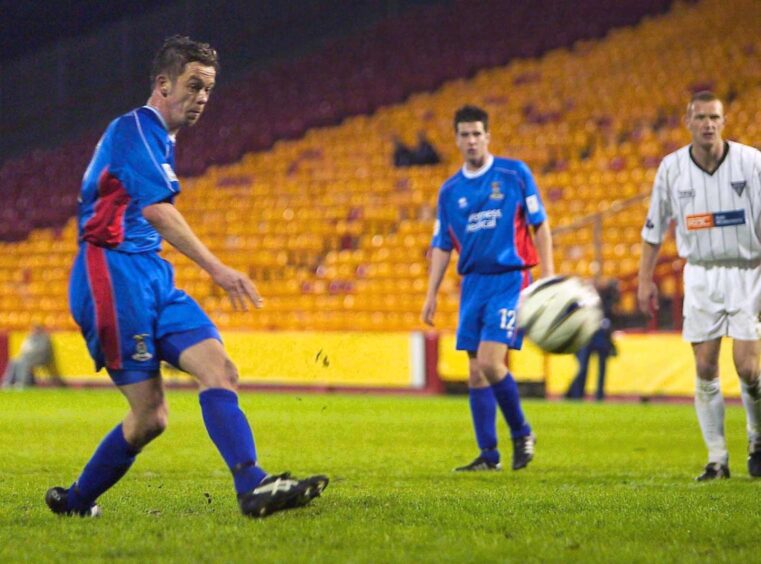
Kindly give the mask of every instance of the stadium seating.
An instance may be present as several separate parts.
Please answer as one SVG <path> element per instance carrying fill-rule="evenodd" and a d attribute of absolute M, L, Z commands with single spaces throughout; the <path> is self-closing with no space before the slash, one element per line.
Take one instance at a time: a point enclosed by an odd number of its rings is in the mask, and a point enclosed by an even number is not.
<path fill-rule="evenodd" d="M 339 123 L 346 116 L 365 114 L 387 104 L 400 102 L 413 92 L 434 88 L 448 79 L 466 76 L 484 67 L 503 64 L 515 57 L 539 55 L 551 48 L 571 45 L 576 39 L 602 36 L 611 26 L 633 24 L 643 16 L 665 10 L 672 0 L 619 0 L 616 10 L 600 13 L 596 0 L 577 0 L 572 8 L 559 6 L 552 0 L 522 0 L 508 3 L 492 0 L 480 2 L 478 11 L 465 1 L 435 6 L 422 6 L 386 19 L 362 33 L 336 39 L 296 60 L 274 63 L 239 77 L 222 74 L 219 91 L 197 128 L 184 133 L 178 151 L 178 172 L 184 176 L 201 174 L 208 166 L 234 162 L 247 152 L 269 148 L 276 140 L 297 138 L 309 128 Z M 105 124 L 99 124 L 96 131 L 59 149 L 39 151 L 4 163 L 0 170 L 5 206 L 0 224 L 0 241 L 22 240 L 34 227 L 60 227 L 75 211 L 75 195 L 93 147 Z M 477 34 L 461 34 L 463 24 L 479 30 Z M 38 210 L 37 201 L 53 201 L 55 205 Z M 312 9 L 302 9 L 302 17 L 313 17 Z M 101 95 L 112 95 L 99 82 Z"/>
<path fill-rule="evenodd" d="M 708 0 L 695 5 L 677 4 L 667 16 L 649 19 L 636 26 L 613 31 L 603 40 L 577 42 L 572 49 L 553 50 L 540 58 L 522 59 L 447 83 L 434 92 L 411 95 L 404 103 L 380 108 L 374 115 L 349 117 L 339 126 L 310 129 L 301 140 L 279 141 L 267 152 L 249 153 L 233 164 L 209 167 L 201 176 L 185 179 L 179 207 L 203 239 L 224 261 L 251 274 L 266 299 L 266 308 L 255 314 L 234 313 L 218 288 L 185 258 L 170 249 L 165 253 L 177 267 L 177 279 L 225 329 L 411 330 L 421 328 L 418 316 L 426 286 L 426 258 L 439 184 L 459 166 L 460 158 L 453 143 L 451 117 L 454 109 L 467 101 L 486 106 L 493 119 L 493 152 L 522 158 L 534 169 L 556 233 L 556 268 L 563 273 L 625 277 L 637 270 L 641 227 L 654 174 L 661 157 L 689 140 L 680 120 L 689 91 L 708 86 L 728 100 L 728 137 L 753 145 L 761 119 L 761 87 L 758 81 L 761 47 L 752 23 L 761 20 L 761 5 L 751 0 L 733 0 L 731 10 L 717 0 Z M 23 242 L 0 244 L 0 326 L 22 329 L 35 322 L 58 328 L 73 328 L 66 312 L 66 277 L 75 246 L 75 226 L 71 220 L 60 230 L 37 229 Z M 392 133 L 411 141 L 423 129 L 443 155 L 440 166 L 392 168 Z M 440 328 L 455 327 L 459 282 L 452 267 L 442 286 L 437 321 Z M 634 307 L 631 292 L 624 298 L 624 308 Z M 669 243 L 665 254 L 674 253 L 673 243 Z"/>

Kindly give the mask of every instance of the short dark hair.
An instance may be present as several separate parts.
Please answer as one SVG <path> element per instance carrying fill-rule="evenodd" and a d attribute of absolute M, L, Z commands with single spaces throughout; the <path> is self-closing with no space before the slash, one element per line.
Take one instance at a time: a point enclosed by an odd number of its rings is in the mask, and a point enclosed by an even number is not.
<path fill-rule="evenodd" d="M 687 108 L 688 114 L 692 111 L 692 107 L 695 102 L 706 102 L 721 101 L 719 97 L 713 92 L 708 90 L 702 90 L 692 94 Z"/>
<path fill-rule="evenodd" d="M 690 101 L 691 103 L 697 101 L 708 102 L 716 100 L 720 100 L 717 95 L 711 91 L 707 90 L 702 90 L 694 93 L 693 94 Z"/>
<path fill-rule="evenodd" d="M 454 128 L 456 132 L 459 123 L 482 122 L 484 127 L 484 131 L 488 131 L 488 115 L 486 111 L 474 105 L 464 105 L 455 112 L 454 119 Z"/>
<path fill-rule="evenodd" d="M 171 81 L 181 75 L 188 63 L 198 62 L 206 66 L 213 66 L 218 73 L 219 65 L 217 51 L 207 43 L 195 41 L 186 36 L 175 35 L 166 39 L 161 47 L 155 54 L 151 67 L 151 86 L 153 87 L 157 76 L 164 73 L 168 75 Z"/>

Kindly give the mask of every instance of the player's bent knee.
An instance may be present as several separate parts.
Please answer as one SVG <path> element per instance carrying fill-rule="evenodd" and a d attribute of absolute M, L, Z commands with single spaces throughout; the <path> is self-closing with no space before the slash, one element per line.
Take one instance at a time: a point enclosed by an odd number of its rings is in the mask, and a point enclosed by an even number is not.
<path fill-rule="evenodd" d="M 232 387 L 237 387 L 239 379 L 239 373 L 236 365 L 227 357 L 225 360 L 225 377 L 226 383 Z"/>
<path fill-rule="evenodd" d="M 500 377 L 504 371 L 504 365 L 505 364 L 489 360 L 483 360 L 479 359 L 478 364 L 479 371 L 491 382 Z"/>
<path fill-rule="evenodd" d="M 719 373 L 718 364 L 710 362 L 703 362 L 699 361 L 695 363 L 698 377 L 703 380 L 713 380 L 717 378 Z"/>
<path fill-rule="evenodd" d="M 162 412 L 156 412 L 144 422 L 143 432 L 146 442 L 154 439 L 161 435 L 166 429 L 168 425 L 168 415 L 165 410 Z"/>
<path fill-rule="evenodd" d="M 166 429 L 168 425 L 168 410 L 165 403 L 142 413 L 138 416 L 138 424 L 139 432 L 142 437 L 144 443 L 149 442 L 163 433 Z"/>
<path fill-rule="evenodd" d="M 759 377 L 759 368 L 757 362 L 751 361 L 736 366 L 737 373 L 740 379 L 746 383 L 751 384 L 755 382 Z"/>
<path fill-rule="evenodd" d="M 214 365 L 214 367 L 205 372 L 199 373 L 198 378 L 202 385 L 207 388 L 213 388 L 236 389 L 238 380 L 238 373 L 237 368 L 233 362 L 225 356 L 222 361 Z"/>
<path fill-rule="evenodd" d="M 478 388 L 485 387 L 489 385 L 489 381 L 479 372 L 470 372 L 468 380 L 469 383 L 469 387 L 474 388 Z"/>

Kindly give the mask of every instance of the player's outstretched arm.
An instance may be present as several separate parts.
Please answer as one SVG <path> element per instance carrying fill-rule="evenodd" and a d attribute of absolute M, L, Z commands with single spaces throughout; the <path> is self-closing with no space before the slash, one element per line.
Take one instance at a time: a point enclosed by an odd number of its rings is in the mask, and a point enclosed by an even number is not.
<path fill-rule="evenodd" d="M 554 276 L 554 262 L 551 231 L 548 220 L 535 227 L 534 234 L 534 240 L 540 263 L 540 275 L 542 278 Z"/>
<path fill-rule="evenodd" d="M 451 255 L 451 251 L 445 251 L 433 246 L 431 256 L 428 290 L 421 315 L 422 321 L 426 324 L 433 326 L 433 322 L 436 310 L 437 294 L 450 260 Z"/>
<path fill-rule="evenodd" d="M 650 318 L 659 309 L 658 300 L 658 290 L 653 278 L 660 246 L 649 242 L 643 241 L 638 276 L 638 289 L 637 294 L 638 302 L 638 306 L 641 312 Z"/>
<path fill-rule="evenodd" d="M 247 311 L 249 302 L 257 308 L 262 307 L 263 301 L 252 281 L 245 274 L 227 266 L 218 259 L 194 233 L 182 215 L 173 204 L 161 202 L 147 206 L 143 210 L 144 217 L 150 222 L 163 238 L 207 272 L 215 283 L 224 289 L 236 310 Z"/>

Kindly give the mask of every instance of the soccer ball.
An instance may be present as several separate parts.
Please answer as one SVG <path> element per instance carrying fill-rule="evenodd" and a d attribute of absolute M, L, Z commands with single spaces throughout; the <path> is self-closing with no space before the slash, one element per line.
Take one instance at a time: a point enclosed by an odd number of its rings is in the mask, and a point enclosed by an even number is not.
<path fill-rule="evenodd" d="M 544 351 L 559 354 L 567 354 L 574 353 L 587 344 L 599 328 L 603 317 L 600 299 L 594 288 L 575 277 L 557 276 L 535 281 L 521 292 L 518 313 L 518 327 L 522 329 L 528 338 Z"/>

